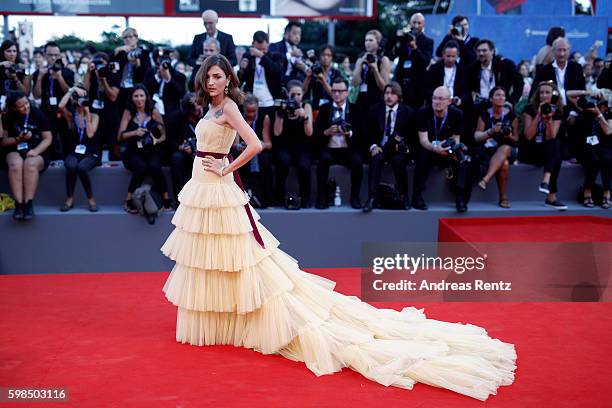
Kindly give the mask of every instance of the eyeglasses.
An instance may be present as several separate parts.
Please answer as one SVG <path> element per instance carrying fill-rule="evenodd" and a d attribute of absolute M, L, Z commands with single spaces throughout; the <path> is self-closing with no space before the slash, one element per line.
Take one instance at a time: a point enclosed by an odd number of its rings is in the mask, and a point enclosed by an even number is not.
<path fill-rule="evenodd" d="M 133 38 L 137 38 L 135 37 L 137 36 L 131 34 L 123 36 L 123 39 Z"/>
<path fill-rule="evenodd" d="M 340 90 L 336 89 L 332 89 L 331 92 L 334 93 L 343 93 L 348 91 L 346 89 Z"/>

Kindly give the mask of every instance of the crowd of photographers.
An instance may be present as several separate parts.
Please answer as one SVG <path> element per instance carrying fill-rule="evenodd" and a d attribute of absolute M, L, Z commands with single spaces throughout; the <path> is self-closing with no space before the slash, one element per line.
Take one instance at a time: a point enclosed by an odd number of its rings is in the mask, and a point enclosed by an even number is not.
<path fill-rule="evenodd" d="M 326 208 L 340 200 L 339 187 L 328 177 L 331 164 L 350 168 L 350 206 L 368 213 L 377 207 L 427 210 L 424 194 L 430 169 L 437 165 L 451 181 L 457 211 L 466 212 L 473 185 L 485 190 L 495 177 L 501 208 L 511 207 L 506 187 L 513 162 L 542 166 L 542 182 L 535 187 L 545 195 L 544 205 L 561 210 L 568 209 L 556 196 L 563 159 L 579 163 L 586 169 L 581 199 L 585 206 L 609 208 L 612 165 L 611 62 L 597 57 L 598 42 L 584 56 L 571 50 L 562 28 L 552 27 L 543 47 L 533 60 L 516 63 L 498 54 L 491 39 L 473 37 L 467 17 L 455 16 L 446 36 L 434 51 L 434 42 L 425 33 L 425 17 L 419 13 L 412 15 L 409 25 L 387 42 L 377 29 L 365 34 L 364 48 L 352 67 L 347 56 L 337 55 L 330 44 L 308 52 L 300 49 L 301 27 L 296 21 L 287 24 L 282 41 L 270 43 L 267 33 L 257 31 L 249 48 L 235 46 L 231 35 L 217 30 L 218 15 L 210 9 L 202 14 L 205 32 L 194 37 L 190 55 L 184 63 L 175 50 L 151 50 L 139 44 L 138 33 L 132 27 L 122 31 L 124 44 L 109 54 L 90 49 L 63 52 L 57 43 L 49 42 L 31 56 L 19 53 L 15 43 L 6 39 L 0 47 L 0 100 L 2 107 L 0 135 L 0 162 L 6 167 L 15 204 L 14 219 L 27 220 L 34 216 L 33 203 L 40 175 L 53 160 L 63 160 L 66 173 L 66 199 L 60 211 L 73 209 L 76 181 L 81 179 L 91 212 L 98 211 L 89 172 L 102 162 L 120 160 L 132 174 L 123 207 L 132 214 L 140 211 L 133 196 L 148 175 L 163 208 L 171 209 L 182 186 L 189 180 L 196 148 L 195 127 L 209 107 L 196 105 L 193 96 L 195 73 L 206 57 L 223 53 L 234 66 L 247 96 L 241 108 L 245 118 L 263 142 L 264 151 L 239 170 L 255 207 Z M 285 186 L 290 167 L 296 167 L 300 195 L 287 195 Z M 395 178 L 394 188 L 380 183 L 383 166 L 390 165 Z M 361 203 L 360 196 L 364 164 L 368 164 L 368 199 Z M 316 165 L 316 192 L 311 192 L 311 165 Z M 171 167 L 172 185 L 167 184 L 161 166 Z M 236 155 L 245 147 L 238 134 L 233 149 Z M 408 180 L 407 165 L 415 165 L 413 180 Z M 597 173 L 601 173 L 601 185 L 596 184 Z"/>

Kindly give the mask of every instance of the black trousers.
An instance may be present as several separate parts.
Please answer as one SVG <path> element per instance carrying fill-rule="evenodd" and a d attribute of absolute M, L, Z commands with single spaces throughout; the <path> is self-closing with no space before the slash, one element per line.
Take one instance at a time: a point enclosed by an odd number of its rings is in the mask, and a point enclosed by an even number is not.
<path fill-rule="evenodd" d="M 177 199 L 179 193 L 187 182 L 191 179 L 194 157 L 180 151 L 175 151 L 171 157 L 170 164 L 173 187 L 174 198 Z"/>
<path fill-rule="evenodd" d="M 77 177 L 80 178 L 87 197 L 89 199 L 93 197 L 93 193 L 89 172 L 98 165 L 98 159 L 90 155 L 79 155 L 73 153 L 67 154 L 64 159 L 64 166 L 66 170 L 66 191 L 67 197 L 73 197 L 74 192 L 76 185 Z"/>
<path fill-rule="evenodd" d="M 584 149 L 583 162 L 585 170 L 585 176 L 584 189 L 592 189 L 594 185 L 597 174 L 601 171 L 602 185 L 604 191 L 610 191 L 611 187 L 612 163 L 612 147 L 606 147 L 599 145 L 593 146 L 589 145 Z"/>
<path fill-rule="evenodd" d="M 526 163 L 544 167 L 544 172 L 550 172 L 549 191 L 555 194 L 558 190 L 557 183 L 562 163 L 561 146 L 561 142 L 557 138 L 550 140 L 545 140 L 543 143 L 537 144 L 532 143 L 526 144 L 519 149 L 519 156 L 521 157 L 521 161 Z"/>
<path fill-rule="evenodd" d="M 141 149 L 136 151 L 132 150 L 127 150 L 124 154 L 124 164 L 128 170 L 133 172 L 128 189 L 128 193 L 133 193 L 143 182 L 146 175 L 149 174 L 153 179 L 154 187 L 160 194 L 167 193 L 168 189 L 166 181 L 162 171 L 162 153 L 157 150 L 147 151 Z"/>
<path fill-rule="evenodd" d="M 361 153 L 355 149 L 349 148 L 329 148 L 325 147 L 320 151 L 319 158 L 319 162 L 317 168 L 317 196 L 322 199 L 328 197 L 327 186 L 329 175 L 329 169 L 332 164 L 338 164 L 349 168 L 351 173 L 351 198 L 359 198 L 360 188 L 363 176 L 363 157 Z"/>
<path fill-rule="evenodd" d="M 240 177 L 246 190 L 251 190 L 253 194 L 259 199 L 263 207 L 271 206 L 273 186 L 272 179 L 271 154 L 269 150 L 265 150 L 256 156 L 259 169 L 256 171 L 252 168 L 251 164 L 255 158 L 254 158 L 238 169 Z"/>
<path fill-rule="evenodd" d="M 286 181 L 291 166 L 296 167 L 299 185 L 299 192 L 301 199 L 310 202 L 311 194 L 311 168 L 312 162 L 310 150 L 308 146 L 293 146 L 291 147 L 274 149 L 274 158 L 276 183 L 274 192 L 275 200 L 280 203 L 284 203 L 286 191 Z"/>
<path fill-rule="evenodd" d="M 413 196 L 420 196 L 425 189 L 426 183 L 430 170 L 433 165 L 440 167 L 446 167 L 450 166 L 453 171 L 454 176 L 453 181 L 453 185 L 456 196 L 462 195 L 464 199 L 468 200 L 470 195 L 473 180 L 472 173 L 473 171 L 471 162 L 465 161 L 461 163 L 449 156 L 442 156 L 420 147 L 417 154 L 416 166 L 414 174 L 414 181 Z"/>
<path fill-rule="evenodd" d="M 380 182 L 382 169 L 385 163 L 389 163 L 392 167 L 397 187 L 400 193 L 405 197 L 407 197 L 408 188 L 407 171 L 407 158 L 406 154 L 400 153 L 389 148 L 386 148 L 381 152 L 370 158 L 370 162 L 368 176 L 368 190 L 369 198 L 375 198 L 377 188 Z"/>

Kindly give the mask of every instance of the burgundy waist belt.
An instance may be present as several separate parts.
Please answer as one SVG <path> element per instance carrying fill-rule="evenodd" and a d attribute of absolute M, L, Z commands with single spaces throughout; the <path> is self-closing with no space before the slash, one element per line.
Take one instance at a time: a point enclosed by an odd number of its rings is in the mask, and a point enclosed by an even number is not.
<path fill-rule="evenodd" d="M 258 230 L 253 216 L 250 209 L 249 203 L 245 204 L 245 209 L 252 227 L 254 236 L 257 242 L 264 248 L 265 248 L 262 238 Z M 196 151 L 196 156 L 203 158 L 206 156 L 210 156 L 216 159 L 222 159 L 227 157 L 230 163 L 234 160 L 231 154 L 226 154 L 214 152 L 210 152 Z M 237 170 L 233 171 L 234 182 L 240 187 L 243 192 L 245 192 L 245 190 Z"/>

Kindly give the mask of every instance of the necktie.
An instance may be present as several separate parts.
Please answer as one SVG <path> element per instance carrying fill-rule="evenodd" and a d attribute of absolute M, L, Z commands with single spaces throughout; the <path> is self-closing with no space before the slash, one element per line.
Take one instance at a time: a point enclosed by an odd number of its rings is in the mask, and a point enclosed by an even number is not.
<path fill-rule="evenodd" d="M 386 143 L 391 135 L 392 130 L 391 125 L 392 120 L 392 116 L 393 110 L 389 109 L 387 114 L 384 133 L 381 145 L 382 148 Z"/>

